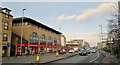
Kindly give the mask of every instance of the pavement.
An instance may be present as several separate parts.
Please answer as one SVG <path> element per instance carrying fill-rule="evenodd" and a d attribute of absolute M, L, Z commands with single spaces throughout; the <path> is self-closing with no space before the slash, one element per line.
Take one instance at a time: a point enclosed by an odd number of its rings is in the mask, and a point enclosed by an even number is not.
<path fill-rule="evenodd" d="M 2 57 L 0 57 L 0 65 L 2 64 Z"/>
<path fill-rule="evenodd" d="M 34 55 L 29 55 L 27 56 L 22 56 L 14 57 L 10 57 L 10 59 L 6 58 L 7 57 L 2 58 L 2 63 L 36 63 L 36 57 L 37 55 L 32 56 Z M 55 61 L 66 58 L 74 56 L 78 54 L 79 53 L 69 53 L 62 55 L 59 54 L 59 56 L 57 58 L 55 53 L 47 53 L 44 55 L 40 55 L 40 62 L 38 63 L 47 63 Z"/>
<path fill-rule="evenodd" d="M 102 62 L 103 63 L 119 63 L 117 58 L 113 55 L 112 55 L 107 52 L 100 50 L 101 53 L 105 56 Z"/>

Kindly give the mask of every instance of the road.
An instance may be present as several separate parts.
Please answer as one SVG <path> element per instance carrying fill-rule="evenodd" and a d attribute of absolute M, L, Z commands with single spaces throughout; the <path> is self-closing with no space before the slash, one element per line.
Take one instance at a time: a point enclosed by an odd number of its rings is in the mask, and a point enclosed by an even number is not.
<path fill-rule="evenodd" d="M 100 63 L 104 58 L 104 56 L 98 51 L 99 52 L 88 54 L 87 56 L 83 56 L 77 55 L 69 58 L 63 59 L 53 62 L 51 63 Z"/>

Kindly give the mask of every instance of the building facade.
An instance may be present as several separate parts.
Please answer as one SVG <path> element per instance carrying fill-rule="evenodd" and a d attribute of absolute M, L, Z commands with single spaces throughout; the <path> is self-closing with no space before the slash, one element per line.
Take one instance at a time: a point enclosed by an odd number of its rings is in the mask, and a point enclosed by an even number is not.
<path fill-rule="evenodd" d="M 0 58 L 1 56 L 6 56 L 10 57 L 10 50 L 11 40 L 12 28 L 12 24 L 13 16 L 9 13 L 12 11 L 6 8 L 1 8 L 0 13 L 1 16 L 0 21 L 0 27 L 1 25 L 0 30 L 1 33 L 0 34 L 1 39 L 0 37 L 1 43 L 0 41 L 1 46 L 0 44 L 1 47 L 0 48 L 2 48 L 0 51 L 0 53 L 2 53 L 2 55 L 0 54 Z"/>
<path fill-rule="evenodd" d="M 85 49 L 89 49 L 90 48 L 90 44 L 88 42 L 84 41 L 84 47 Z"/>
<path fill-rule="evenodd" d="M 66 46 L 66 39 L 65 35 L 61 35 L 61 46 L 64 47 Z"/>
<path fill-rule="evenodd" d="M 83 40 L 79 39 L 74 39 L 70 41 L 67 41 L 66 46 L 71 48 L 74 49 L 79 49 L 83 47 Z"/>
<path fill-rule="evenodd" d="M 12 43 L 12 49 L 16 49 L 10 52 L 14 53 L 12 54 L 13 56 L 16 55 L 22 55 L 26 54 L 27 50 L 31 51 L 30 52 L 31 54 L 33 50 L 35 54 L 37 54 L 41 52 L 42 51 L 50 52 L 54 52 L 58 49 L 60 48 L 61 42 L 61 34 L 63 34 L 51 28 L 36 21 L 30 18 L 24 17 L 23 20 L 23 24 L 22 21 L 22 17 L 18 17 L 20 18 L 15 18 L 13 21 L 13 25 L 12 32 L 13 30 Z M 22 38 L 21 37 L 21 31 L 22 33 Z M 22 40 L 22 44 L 21 42 L 21 38 Z"/>

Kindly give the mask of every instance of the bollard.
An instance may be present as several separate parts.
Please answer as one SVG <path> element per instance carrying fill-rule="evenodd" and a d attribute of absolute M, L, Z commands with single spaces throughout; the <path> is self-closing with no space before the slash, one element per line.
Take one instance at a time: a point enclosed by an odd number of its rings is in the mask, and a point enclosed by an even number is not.
<path fill-rule="evenodd" d="M 57 58 L 59 54 L 57 50 L 56 55 Z"/>
<path fill-rule="evenodd" d="M 37 55 L 36 58 L 36 62 L 39 63 L 40 61 L 40 55 Z"/>

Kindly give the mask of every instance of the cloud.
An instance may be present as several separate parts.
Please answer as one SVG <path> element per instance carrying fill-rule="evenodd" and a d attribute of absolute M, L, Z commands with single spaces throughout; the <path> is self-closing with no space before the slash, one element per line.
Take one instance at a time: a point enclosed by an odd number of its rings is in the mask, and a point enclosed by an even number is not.
<path fill-rule="evenodd" d="M 79 15 L 75 15 L 75 14 L 67 16 L 65 15 L 61 15 L 56 17 L 56 19 L 58 22 L 62 22 L 68 20 L 73 20 L 81 22 L 79 21 L 85 21 L 91 18 L 97 14 L 103 15 L 107 15 L 111 14 L 112 10 L 113 10 L 113 6 L 117 6 L 113 3 L 102 3 L 102 4 L 97 7 L 98 8 L 93 8 L 85 10 L 80 14 Z"/>
<path fill-rule="evenodd" d="M 56 19 L 58 22 L 63 22 L 65 20 L 75 20 L 76 16 L 76 15 L 67 16 L 63 15 L 59 15 L 61 16 L 57 16 Z"/>

